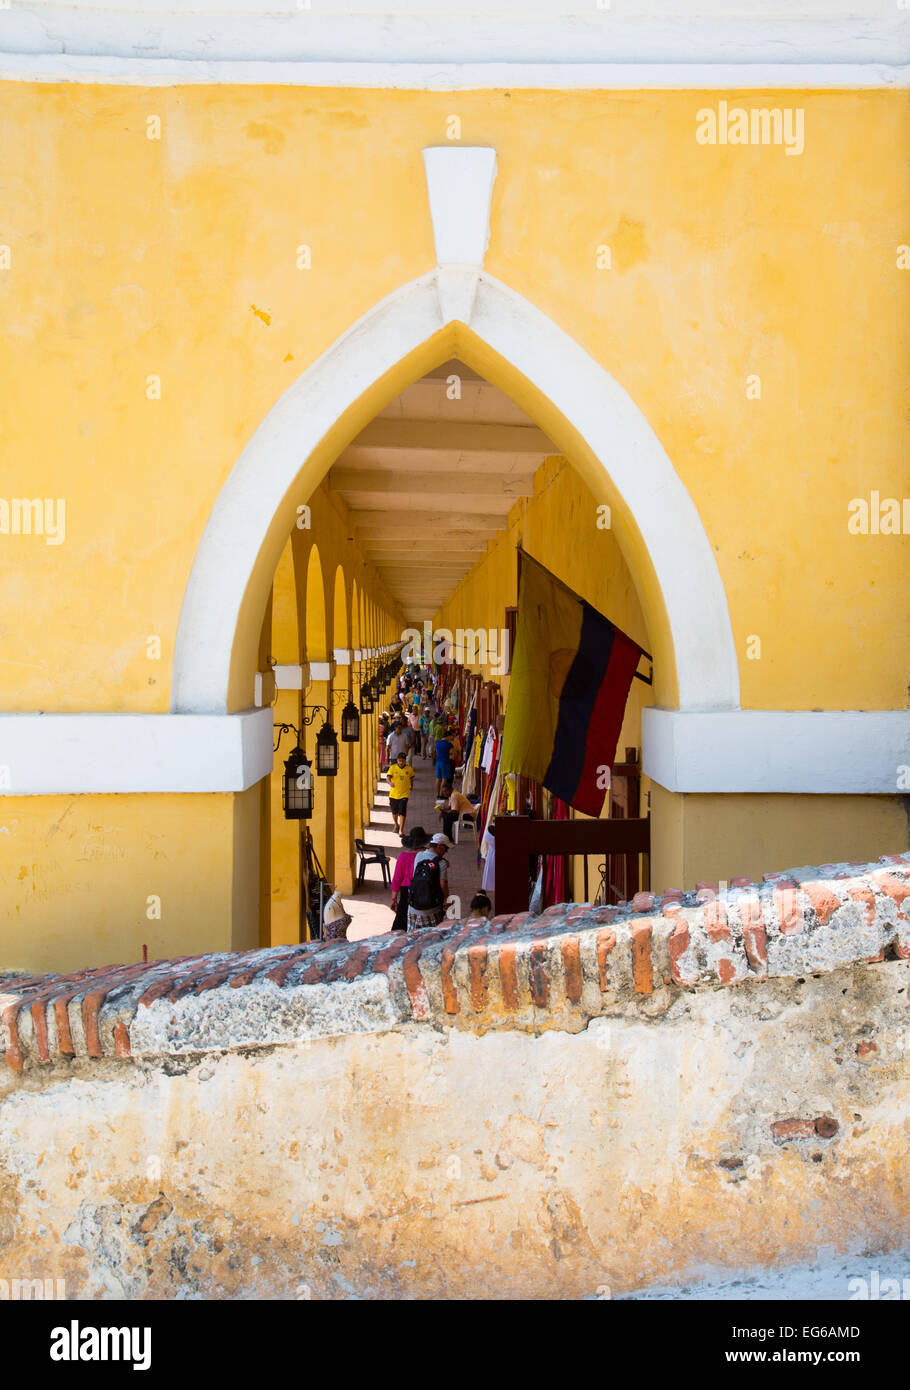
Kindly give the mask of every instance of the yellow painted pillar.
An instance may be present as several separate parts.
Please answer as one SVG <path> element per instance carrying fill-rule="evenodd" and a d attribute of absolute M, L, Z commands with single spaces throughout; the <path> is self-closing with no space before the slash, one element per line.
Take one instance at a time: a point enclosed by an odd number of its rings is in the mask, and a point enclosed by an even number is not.
<path fill-rule="evenodd" d="M 354 858 L 353 837 L 361 832 L 355 826 L 356 817 L 355 812 L 354 745 L 340 741 L 340 720 L 336 730 L 339 734 L 339 769 L 335 791 L 335 818 L 334 827 L 335 885 L 344 894 L 351 893 L 353 886 L 353 872 Z"/>
<path fill-rule="evenodd" d="M 300 841 L 302 821 L 285 819 L 283 807 L 283 784 L 284 764 L 294 747 L 294 734 L 286 734 L 276 755 L 272 778 L 270 813 L 272 829 L 271 870 L 271 945 L 296 944 L 300 938 L 301 897 L 300 892 Z M 273 712 L 275 724 L 288 723 L 299 727 L 299 692 L 283 690 L 278 692 Z"/>
<path fill-rule="evenodd" d="M 271 826 L 270 919 L 270 941 L 272 945 L 295 944 L 300 940 L 302 911 L 301 902 L 301 827 L 306 823 L 285 818 L 283 808 L 283 783 L 284 763 L 294 748 L 295 738 L 292 733 L 284 735 L 274 761 L 271 790 L 266 812 Z M 295 665 L 299 662 L 300 654 L 297 587 L 292 543 L 288 540 L 274 577 L 271 612 L 271 659 L 281 664 Z M 282 690 L 277 692 L 273 712 L 273 724 L 287 723 L 300 727 L 300 691 Z"/>
<path fill-rule="evenodd" d="M 334 852 L 335 778 L 318 775 L 316 768 L 316 738 L 325 721 L 325 712 L 319 709 L 313 721 L 305 730 L 307 756 L 313 763 L 314 809 L 313 817 L 309 823 L 313 838 L 315 851 L 327 879 L 333 883 L 335 857 Z M 307 715 L 311 717 L 314 706 L 330 706 L 331 692 L 331 682 L 315 681 L 310 683 L 306 693 Z"/>

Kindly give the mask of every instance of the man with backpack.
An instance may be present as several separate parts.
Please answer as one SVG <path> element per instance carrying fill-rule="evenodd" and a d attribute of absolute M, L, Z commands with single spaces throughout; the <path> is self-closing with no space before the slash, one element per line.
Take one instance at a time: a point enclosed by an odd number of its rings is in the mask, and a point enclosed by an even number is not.
<path fill-rule="evenodd" d="M 445 905 L 448 894 L 447 867 L 445 856 L 452 844 L 444 834 L 438 833 L 433 835 L 427 848 L 415 857 L 409 896 L 407 929 L 409 933 L 438 925 L 445 918 Z"/>

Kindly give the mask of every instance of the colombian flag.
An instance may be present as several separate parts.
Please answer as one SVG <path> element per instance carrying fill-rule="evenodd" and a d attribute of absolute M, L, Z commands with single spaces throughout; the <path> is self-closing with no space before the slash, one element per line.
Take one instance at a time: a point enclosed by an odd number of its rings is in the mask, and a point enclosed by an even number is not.
<path fill-rule="evenodd" d="M 597 769 L 613 763 L 630 686 L 643 649 L 524 552 L 519 552 L 521 561 L 517 628 L 501 760 L 502 771 L 526 775 L 581 812 L 598 817 L 606 792 Z"/>

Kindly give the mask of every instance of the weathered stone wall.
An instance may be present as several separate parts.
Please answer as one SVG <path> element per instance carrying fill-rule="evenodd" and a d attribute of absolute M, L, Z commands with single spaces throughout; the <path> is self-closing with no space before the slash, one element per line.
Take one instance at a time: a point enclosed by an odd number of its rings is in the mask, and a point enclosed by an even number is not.
<path fill-rule="evenodd" d="M 570 906 L 472 928 L 457 923 L 415 939 L 333 943 L 91 971 L 71 977 L 0 977 L 0 1004 L 7 1066 L 0 1070 L 0 1277 L 66 1278 L 69 1296 L 397 1296 L 593 1296 L 718 1269 L 812 1260 L 821 1252 L 881 1252 L 910 1246 L 910 1189 L 905 1158 L 910 1130 L 910 854 L 876 865 L 833 865 L 793 871 L 716 893 L 642 895 L 626 910 Z"/>

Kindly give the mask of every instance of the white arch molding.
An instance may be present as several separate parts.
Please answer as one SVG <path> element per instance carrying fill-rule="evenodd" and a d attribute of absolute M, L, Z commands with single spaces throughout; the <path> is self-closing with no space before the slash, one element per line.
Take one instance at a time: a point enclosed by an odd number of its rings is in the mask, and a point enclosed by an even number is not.
<path fill-rule="evenodd" d="M 714 555 L 694 504 L 644 415 L 609 373 L 542 312 L 496 279 L 474 268 L 442 267 L 404 286 L 379 303 L 348 330 L 284 393 L 249 441 L 217 499 L 198 550 L 182 608 L 176 644 L 171 709 L 180 713 L 228 713 L 232 655 L 246 587 L 263 552 L 280 547 L 292 523 L 300 468 L 335 423 L 376 381 L 456 319 L 522 374 L 554 406 L 601 462 L 609 459 L 609 483 L 640 532 L 649 553 L 667 613 L 676 662 L 681 709 L 728 710 L 739 708 L 738 667 L 726 598 Z"/>

